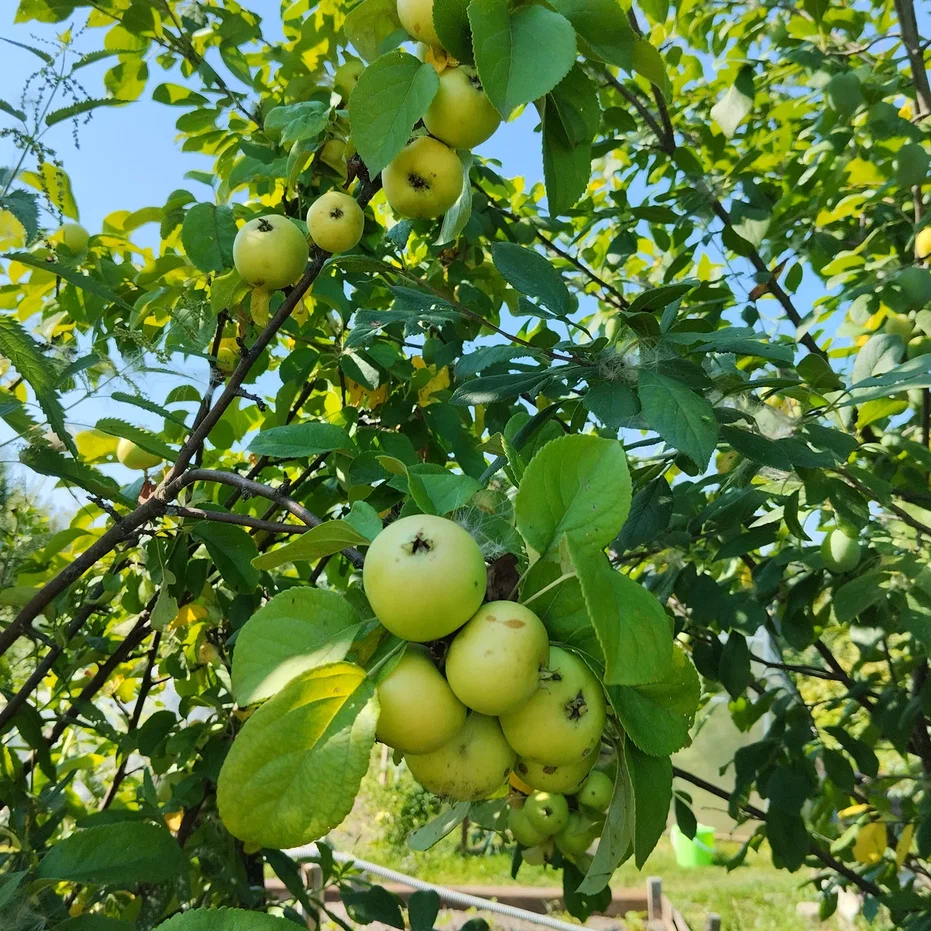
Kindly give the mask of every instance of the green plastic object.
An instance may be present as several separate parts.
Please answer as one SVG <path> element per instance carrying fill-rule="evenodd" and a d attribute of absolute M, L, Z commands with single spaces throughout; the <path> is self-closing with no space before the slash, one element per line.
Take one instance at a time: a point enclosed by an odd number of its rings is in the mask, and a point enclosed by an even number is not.
<path fill-rule="evenodd" d="M 675 824 L 671 830 L 671 840 L 678 866 L 689 868 L 712 865 L 714 856 L 714 828 L 698 823 L 694 839 L 689 839 Z"/>

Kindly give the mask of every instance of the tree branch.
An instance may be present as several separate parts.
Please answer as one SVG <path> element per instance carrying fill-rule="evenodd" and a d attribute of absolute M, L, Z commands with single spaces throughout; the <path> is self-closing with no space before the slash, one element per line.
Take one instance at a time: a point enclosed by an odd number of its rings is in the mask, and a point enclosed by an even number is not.
<path fill-rule="evenodd" d="M 168 509 L 168 514 L 201 520 L 238 525 L 274 533 L 286 533 L 303 534 L 312 527 L 270 521 L 240 514 L 214 511 L 191 507 L 177 506 L 171 505 Z"/>
<path fill-rule="evenodd" d="M 916 93 L 916 97 L 920 114 L 925 115 L 931 113 L 931 86 L 925 66 L 913 0 L 894 0 L 896 14 L 899 21 L 903 43 L 907 53 L 912 72 L 912 78 Z"/>

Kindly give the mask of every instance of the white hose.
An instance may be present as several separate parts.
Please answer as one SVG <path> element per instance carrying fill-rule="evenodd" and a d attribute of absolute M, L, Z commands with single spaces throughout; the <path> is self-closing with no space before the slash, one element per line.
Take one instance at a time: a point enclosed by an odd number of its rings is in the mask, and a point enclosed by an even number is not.
<path fill-rule="evenodd" d="M 442 901 L 465 907 L 471 907 L 504 915 L 561 931 L 580 931 L 580 925 L 558 920 L 549 916 L 452 890 L 411 877 L 396 871 L 344 853 L 333 851 L 333 859 L 340 863 L 351 863 L 364 872 L 419 890 L 436 892 Z M 303 858 L 315 857 L 319 854 L 314 844 L 289 850 L 290 854 L 298 859 Z"/>

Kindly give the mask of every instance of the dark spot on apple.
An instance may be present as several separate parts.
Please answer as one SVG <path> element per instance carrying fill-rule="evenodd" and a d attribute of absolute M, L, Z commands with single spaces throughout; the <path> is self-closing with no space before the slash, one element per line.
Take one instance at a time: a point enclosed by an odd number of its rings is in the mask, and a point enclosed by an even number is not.
<path fill-rule="evenodd" d="M 521 762 L 517 764 L 517 768 L 518 772 L 524 774 L 528 773 L 528 768 L 525 763 Z"/>
<path fill-rule="evenodd" d="M 544 773 L 550 775 L 554 774 L 557 770 L 557 766 L 547 765 L 543 767 Z"/>
<path fill-rule="evenodd" d="M 504 626 L 514 629 L 519 629 L 526 626 L 525 622 L 518 619 L 514 618 L 503 622 Z"/>
<path fill-rule="evenodd" d="M 582 718 L 588 711 L 587 703 L 583 693 L 580 689 L 578 694 L 568 702 L 565 706 L 567 717 L 570 721 L 576 721 Z"/>
<path fill-rule="evenodd" d="M 430 184 L 426 179 L 419 175 L 412 172 L 408 174 L 408 182 L 416 191 L 428 191 L 430 188 Z"/>
<path fill-rule="evenodd" d="M 483 88 L 480 78 L 477 74 L 468 75 L 468 80 L 472 87 L 477 91 L 481 92 Z"/>

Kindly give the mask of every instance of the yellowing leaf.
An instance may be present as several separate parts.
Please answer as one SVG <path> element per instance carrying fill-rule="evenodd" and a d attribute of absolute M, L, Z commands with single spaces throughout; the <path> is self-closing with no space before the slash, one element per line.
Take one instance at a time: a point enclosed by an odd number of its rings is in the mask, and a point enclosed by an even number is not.
<path fill-rule="evenodd" d="M 869 810 L 869 806 L 865 804 L 860 804 L 851 806 L 837 812 L 839 818 L 843 819 L 856 817 L 864 813 Z"/>
<path fill-rule="evenodd" d="M 882 858 L 887 845 L 887 833 L 885 824 L 881 822 L 872 822 L 863 826 L 859 832 L 853 848 L 854 857 L 860 864 L 871 865 L 878 863 Z"/>
<path fill-rule="evenodd" d="M 195 604 L 188 604 L 181 607 L 178 611 L 174 619 L 168 624 L 169 629 L 177 629 L 181 627 L 186 626 L 196 621 L 207 618 L 208 614 L 207 610 L 203 605 Z"/>
<path fill-rule="evenodd" d="M 431 403 L 432 395 L 450 387 L 450 380 L 448 368 L 444 367 L 437 372 L 433 366 L 428 366 L 421 356 L 414 356 L 411 361 L 416 369 L 428 369 L 437 373 L 418 391 L 418 400 L 419 406 L 424 407 Z"/>
<path fill-rule="evenodd" d="M 40 167 L 40 173 L 28 171 L 21 173 L 20 177 L 23 181 L 41 192 L 47 193 L 52 203 L 60 209 L 65 216 L 75 220 L 79 219 L 78 209 L 73 195 L 69 176 L 64 170 L 45 161 Z"/>
<path fill-rule="evenodd" d="M 903 829 L 896 847 L 896 861 L 898 868 L 902 867 L 908 854 L 909 854 L 914 835 L 915 829 L 913 824 L 907 824 Z"/>
<path fill-rule="evenodd" d="M 0 209 L 0 250 L 18 249 L 26 245 L 26 231 L 22 223 L 9 211 Z"/>

